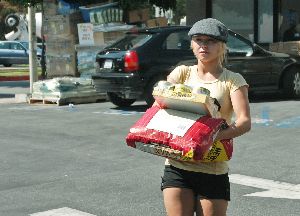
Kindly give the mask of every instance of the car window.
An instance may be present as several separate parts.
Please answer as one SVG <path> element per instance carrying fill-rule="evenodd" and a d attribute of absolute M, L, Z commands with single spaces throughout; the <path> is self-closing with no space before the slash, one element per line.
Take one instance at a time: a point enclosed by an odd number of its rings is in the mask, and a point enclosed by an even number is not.
<path fill-rule="evenodd" d="M 18 50 L 24 50 L 24 48 L 18 43 L 11 43 L 11 49 Z"/>
<path fill-rule="evenodd" d="M 129 49 L 134 48 L 141 46 L 151 39 L 153 35 L 149 34 L 127 34 L 126 36 L 110 46 L 108 47 L 112 48 L 116 48 L 120 50 L 125 51 Z"/>
<path fill-rule="evenodd" d="M 19 42 L 27 49 L 29 49 L 29 43 L 27 42 Z"/>
<path fill-rule="evenodd" d="M 168 36 L 163 44 L 163 49 L 172 50 L 189 50 L 190 48 L 190 43 L 191 43 L 186 31 L 182 31 L 180 32 L 176 32 L 172 33 Z"/>
<path fill-rule="evenodd" d="M 237 37 L 235 37 L 229 34 L 228 39 L 227 46 L 229 55 L 247 56 L 251 56 L 253 53 L 253 48 L 249 44 L 242 40 Z"/>
<path fill-rule="evenodd" d="M 7 43 L 0 42 L 0 49 L 9 49 L 9 44 Z"/>

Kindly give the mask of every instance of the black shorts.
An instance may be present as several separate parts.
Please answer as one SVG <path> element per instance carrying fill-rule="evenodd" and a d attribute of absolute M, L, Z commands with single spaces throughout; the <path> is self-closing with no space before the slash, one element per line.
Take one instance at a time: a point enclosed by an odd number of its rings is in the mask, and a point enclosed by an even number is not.
<path fill-rule="evenodd" d="M 230 201 L 230 185 L 229 180 L 228 173 L 219 175 L 209 174 L 198 172 L 194 172 L 180 169 L 173 166 L 165 165 L 164 176 L 162 177 L 161 190 L 168 188 L 174 187 L 179 188 L 187 188 L 193 190 L 196 197 L 201 197 L 209 199 L 221 199 L 225 200 Z"/>

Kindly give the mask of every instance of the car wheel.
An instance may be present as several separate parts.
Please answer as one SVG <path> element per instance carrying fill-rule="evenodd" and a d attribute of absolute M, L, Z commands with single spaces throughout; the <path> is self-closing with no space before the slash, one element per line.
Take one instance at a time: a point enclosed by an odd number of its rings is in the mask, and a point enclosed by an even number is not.
<path fill-rule="evenodd" d="M 37 66 L 40 67 L 42 66 L 42 62 L 40 61 L 42 61 L 41 57 L 37 57 Z"/>
<path fill-rule="evenodd" d="M 161 76 L 157 76 L 159 77 L 155 77 L 150 80 L 145 89 L 145 100 L 148 106 L 152 106 L 155 100 L 152 94 L 153 90 L 153 89 L 155 85 L 158 81 L 164 80 L 165 79 Z"/>
<path fill-rule="evenodd" d="M 13 65 L 11 64 L 3 64 L 4 67 L 11 67 Z"/>
<path fill-rule="evenodd" d="M 109 101 L 111 102 L 115 105 L 119 107 L 127 107 L 133 104 L 136 100 L 134 99 L 126 99 L 122 98 L 115 93 L 109 92 L 107 93 Z"/>
<path fill-rule="evenodd" d="M 288 71 L 286 75 L 284 77 L 283 84 L 283 88 L 285 96 L 290 97 L 296 98 L 300 98 L 300 69 L 298 68 L 296 68 L 293 70 Z"/>
<path fill-rule="evenodd" d="M 12 28 L 16 28 L 19 24 L 19 17 L 17 15 L 13 14 L 8 14 L 5 18 L 5 25 L 8 27 Z"/>

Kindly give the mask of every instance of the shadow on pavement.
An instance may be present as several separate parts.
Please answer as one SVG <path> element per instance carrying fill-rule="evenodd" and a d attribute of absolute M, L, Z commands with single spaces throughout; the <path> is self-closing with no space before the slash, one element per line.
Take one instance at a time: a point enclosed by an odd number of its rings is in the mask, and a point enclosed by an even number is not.
<path fill-rule="evenodd" d="M 249 95 L 249 99 L 250 103 L 257 103 L 270 102 L 287 101 L 299 101 L 299 99 L 288 98 L 282 94 L 270 93 L 263 93 L 265 94 L 261 94 Z"/>
<path fill-rule="evenodd" d="M 115 110 L 130 111 L 144 112 L 150 107 L 145 104 L 142 105 L 138 104 L 136 105 L 134 104 L 129 107 L 118 107 L 110 108 Z"/>
<path fill-rule="evenodd" d="M 3 98 L 14 98 L 15 96 L 15 94 L 4 94 L 0 93 L 0 99 Z"/>

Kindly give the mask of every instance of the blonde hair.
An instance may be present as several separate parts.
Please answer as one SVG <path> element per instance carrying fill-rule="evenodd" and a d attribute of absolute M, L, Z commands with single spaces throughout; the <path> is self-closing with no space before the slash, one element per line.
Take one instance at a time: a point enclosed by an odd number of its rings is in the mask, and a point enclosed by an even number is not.
<path fill-rule="evenodd" d="M 226 60 L 227 54 L 227 48 L 226 44 L 222 42 L 221 44 L 219 57 L 219 61 L 218 61 L 220 66 L 223 66 L 226 62 L 227 58 Z"/>

